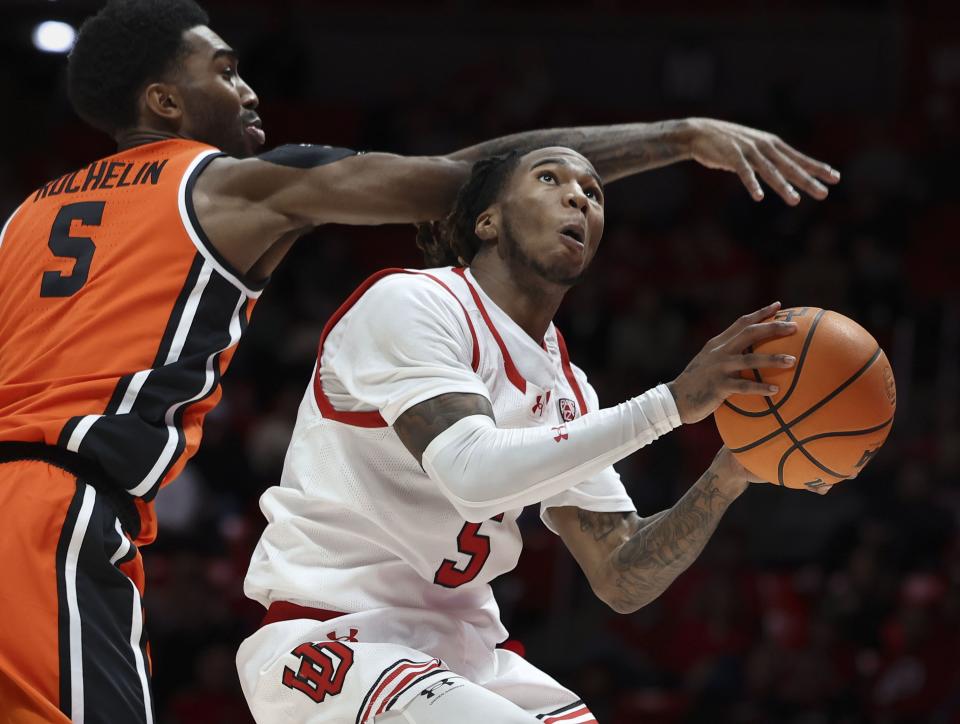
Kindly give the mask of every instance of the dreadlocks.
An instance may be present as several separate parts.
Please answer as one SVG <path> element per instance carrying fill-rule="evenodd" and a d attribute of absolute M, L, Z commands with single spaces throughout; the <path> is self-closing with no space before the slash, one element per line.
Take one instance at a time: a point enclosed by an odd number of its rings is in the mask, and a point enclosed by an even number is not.
<path fill-rule="evenodd" d="M 458 192 L 452 211 L 443 220 L 418 225 L 416 244 L 423 253 L 425 262 L 428 267 L 468 265 L 484 242 L 475 233 L 476 218 L 487 208 L 497 200 L 505 184 L 518 164 L 518 160 L 529 151 L 516 149 L 507 153 L 480 160 L 474 164 L 470 177 Z"/>

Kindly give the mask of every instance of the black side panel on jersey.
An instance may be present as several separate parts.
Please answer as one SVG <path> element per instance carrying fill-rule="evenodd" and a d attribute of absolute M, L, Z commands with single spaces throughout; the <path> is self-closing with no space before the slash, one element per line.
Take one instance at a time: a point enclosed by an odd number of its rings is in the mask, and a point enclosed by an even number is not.
<path fill-rule="evenodd" d="M 180 295 L 172 311 L 152 368 L 140 382 L 140 389 L 123 390 L 123 397 L 131 397 L 122 413 L 115 408 L 94 423 L 83 438 L 78 451 L 82 455 L 94 459 L 127 490 L 133 490 L 149 477 L 154 483 L 136 493 L 147 499 L 152 498 L 165 474 L 182 453 L 185 445 L 181 419 L 187 407 L 215 392 L 220 383 L 219 355 L 245 327 L 248 302 L 245 295 L 212 268 L 198 253 Z"/>
<path fill-rule="evenodd" d="M 132 581 L 110 559 L 124 541 L 116 529 L 114 511 L 97 495 L 79 553 L 75 578 L 76 604 L 80 623 L 84 720 L 89 724 L 112 724 L 116 722 L 144 724 L 153 716 L 152 700 L 147 675 L 148 660 L 147 637 L 142 618 L 142 603 Z M 136 555 L 136 547 L 130 543 L 127 558 Z"/>
<path fill-rule="evenodd" d="M 358 155 L 356 151 L 346 148 L 306 144 L 291 144 L 281 146 L 259 155 L 257 158 L 274 164 L 304 169 L 316 167 L 332 163 L 351 156 Z"/>

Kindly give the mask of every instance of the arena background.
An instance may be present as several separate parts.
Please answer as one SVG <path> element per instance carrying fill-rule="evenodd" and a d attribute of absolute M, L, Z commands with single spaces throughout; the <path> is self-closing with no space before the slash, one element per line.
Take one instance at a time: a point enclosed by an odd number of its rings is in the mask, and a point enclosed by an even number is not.
<path fill-rule="evenodd" d="M 613 403 L 676 375 L 701 344 L 740 314 L 772 299 L 839 310 L 863 323 L 884 346 L 895 370 L 900 400 L 893 434 L 863 475 L 823 497 L 757 485 L 733 506 L 699 561 L 658 600 L 630 617 L 613 614 L 594 599 L 572 559 L 532 515 L 524 518 L 525 552 L 515 573 L 496 583 L 505 621 L 531 660 L 580 693 L 602 722 L 960 722 L 960 363 L 960 207 L 957 196 L 960 31 L 948 5 L 853 2 L 685 2 L 638 4 L 622 1 L 497 2 L 209 2 L 213 27 L 241 52 L 241 72 L 258 93 L 270 145 L 304 141 L 407 153 L 445 152 L 495 135 L 537 127 L 707 115 L 760 126 L 841 170 L 844 178 L 827 201 L 790 208 L 771 193 L 761 205 L 751 201 L 736 177 L 685 163 L 609 187 L 606 235 L 590 278 L 569 296 L 558 316 L 575 360 L 588 371 L 604 402 Z M 277 476 L 323 322 L 358 282 L 380 267 L 420 264 L 412 228 L 327 228 L 304 238 L 274 277 L 225 383 L 225 402 L 207 418 L 204 445 L 181 478 L 158 497 L 161 537 L 146 551 L 148 616 L 160 723 L 248 722 L 232 662 L 235 648 L 263 614 L 240 591 L 246 562 L 262 525 L 256 498 Z M 0 86 L 4 89 L 0 208 L 4 218 L 37 184 L 114 150 L 110 141 L 78 123 L 65 98 L 63 56 L 36 51 L 30 33 L 41 19 L 77 22 L 100 3 L 2 0 Z M 618 465 L 642 514 L 666 508 L 697 478 L 720 442 L 708 421 L 672 434 Z"/>

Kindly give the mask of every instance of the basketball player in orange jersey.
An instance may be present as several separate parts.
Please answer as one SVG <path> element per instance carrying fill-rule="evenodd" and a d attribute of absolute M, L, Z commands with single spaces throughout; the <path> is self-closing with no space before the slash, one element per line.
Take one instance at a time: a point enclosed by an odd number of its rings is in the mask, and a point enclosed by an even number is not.
<path fill-rule="evenodd" d="M 157 526 L 151 503 L 159 488 L 176 476 L 199 445 L 203 417 L 220 399 L 220 381 L 268 277 L 300 234 L 324 223 L 377 224 L 434 220 L 446 213 L 474 160 L 519 144 L 563 143 L 581 149 L 608 181 L 685 159 L 737 173 L 755 200 L 762 197 L 757 175 L 792 205 L 800 200 L 794 186 L 820 200 L 839 177 L 832 169 L 795 151 L 771 134 L 707 119 L 528 132 L 488 142 L 441 157 L 404 157 L 320 146 L 284 146 L 256 156 L 265 142 L 254 91 L 239 77 L 236 53 L 207 26 L 208 17 L 192 0 L 117 0 L 85 22 L 69 61 L 69 94 L 79 116 L 116 139 L 119 152 L 51 181 L 29 195 L 0 230 L 0 554 L 6 579 L 0 593 L 0 715 L 14 721 L 152 722 L 153 714 L 149 682 L 150 667 L 141 601 L 144 575 L 137 546 L 153 540 Z"/>

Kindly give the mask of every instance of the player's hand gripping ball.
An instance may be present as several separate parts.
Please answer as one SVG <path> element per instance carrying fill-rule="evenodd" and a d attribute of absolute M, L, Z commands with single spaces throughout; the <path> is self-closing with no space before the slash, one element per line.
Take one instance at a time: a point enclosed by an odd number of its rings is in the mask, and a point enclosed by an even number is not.
<path fill-rule="evenodd" d="M 790 336 L 772 339 L 759 344 L 754 351 L 763 354 L 789 354 L 796 357 L 796 365 L 789 369 L 743 370 L 743 377 L 779 385 L 779 391 L 770 397 L 731 395 L 715 412 L 715 420 L 724 443 L 747 469 L 762 479 L 788 487 L 822 492 L 830 486 L 858 474 L 881 447 L 890 431 L 896 406 L 896 390 L 892 370 L 884 352 L 873 337 L 854 321 L 838 313 L 813 307 L 782 309 L 774 318 L 797 323 L 797 332 Z"/>

